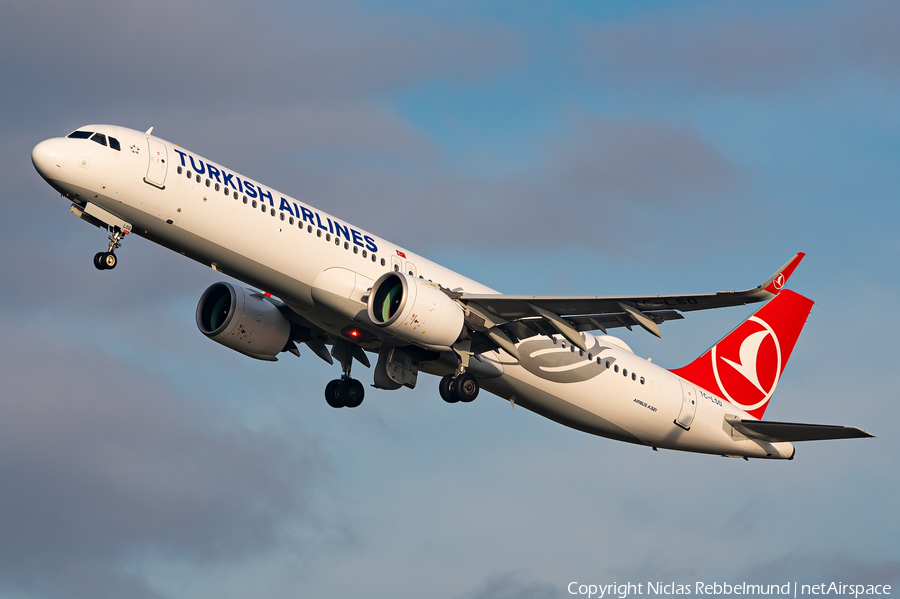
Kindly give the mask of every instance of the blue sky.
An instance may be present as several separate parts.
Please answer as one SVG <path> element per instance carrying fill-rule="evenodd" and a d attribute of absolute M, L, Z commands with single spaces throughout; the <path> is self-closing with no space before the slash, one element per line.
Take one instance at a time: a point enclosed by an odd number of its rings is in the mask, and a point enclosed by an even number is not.
<path fill-rule="evenodd" d="M 900 8 L 891 2 L 257 2 L 126 3 L 13 0 L 0 6 L 0 178 L 5 190 L 0 228 L 0 324 L 0 597 L 340 597 L 540 599 L 565 596 L 568 582 L 741 581 L 757 584 L 833 581 L 900 584 L 897 465 L 897 324 L 891 313 L 900 273 L 900 116 Z M 220 275 L 141 239 L 127 239 L 115 272 L 97 272 L 89 262 L 106 236 L 68 215 L 68 206 L 35 173 L 28 158 L 35 143 L 96 121 L 146 129 L 509 293 L 584 294 L 701 292 L 753 287 L 799 250 L 809 254 L 792 279 L 792 288 L 817 302 L 767 416 L 779 420 L 857 425 L 878 435 L 871 440 L 801 444 L 792 463 L 767 463 L 652 451 L 574 432 L 485 394 L 471 405 L 446 405 L 428 377 L 413 391 L 371 391 L 360 410 L 331 410 L 321 391 L 339 372 L 309 353 L 260 364 L 207 341 L 195 328 L 193 311 L 200 294 Z M 666 324 L 662 341 L 640 331 L 621 333 L 637 353 L 674 368 L 690 361 L 751 312 L 733 308 Z"/>

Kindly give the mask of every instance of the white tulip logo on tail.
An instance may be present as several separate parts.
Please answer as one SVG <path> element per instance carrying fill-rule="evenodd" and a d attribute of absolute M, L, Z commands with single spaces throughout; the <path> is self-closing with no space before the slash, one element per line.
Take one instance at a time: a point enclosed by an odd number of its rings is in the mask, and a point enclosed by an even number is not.
<path fill-rule="evenodd" d="M 764 406 L 772 397 L 781 374 L 782 366 L 781 347 L 777 336 L 770 325 L 757 316 L 752 316 L 727 338 L 712 348 L 712 363 L 715 379 L 726 398 L 734 404 L 749 412 Z M 764 343 L 772 343 L 775 347 L 768 347 L 761 352 Z"/>

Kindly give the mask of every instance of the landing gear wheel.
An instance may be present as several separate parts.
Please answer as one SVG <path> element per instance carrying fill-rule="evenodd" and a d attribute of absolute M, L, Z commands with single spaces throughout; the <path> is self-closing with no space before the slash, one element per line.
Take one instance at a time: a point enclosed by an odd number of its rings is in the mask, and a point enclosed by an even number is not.
<path fill-rule="evenodd" d="M 480 388 L 478 381 L 474 376 L 468 373 L 463 373 L 458 376 L 451 382 L 450 389 L 451 393 L 461 402 L 468 403 L 474 400 L 478 395 Z"/>
<path fill-rule="evenodd" d="M 439 387 L 439 392 L 442 399 L 448 403 L 455 403 L 460 400 L 451 392 L 451 386 L 453 379 L 453 375 L 446 375 L 440 380 Z"/>
<path fill-rule="evenodd" d="M 114 253 L 110 252 L 105 252 L 101 260 L 105 269 L 113 269 L 117 264 L 117 259 Z"/>
<path fill-rule="evenodd" d="M 325 389 L 325 398 L 328 405 L 334 408 L 342 408 L 344 405 L 338 393 L 338 388 L 342 381 L 336 379 L 329 382 Z"/>
<path fill-rule="evenodd" d="M 340 382 L 338 388 L 338 395 L 342 400 L 345 407 L 352 408 L 359 407 L 363 401 L 365 392 L 363 385 L 357 379 L 347 379 Z"/>
<path fill-rule="evenodd" d="M 99 252 L 94 256 L 93 263 L 95 267 L 99 270 L 107 270 L 103 262 L 105 254 L 104 252 Z"/>

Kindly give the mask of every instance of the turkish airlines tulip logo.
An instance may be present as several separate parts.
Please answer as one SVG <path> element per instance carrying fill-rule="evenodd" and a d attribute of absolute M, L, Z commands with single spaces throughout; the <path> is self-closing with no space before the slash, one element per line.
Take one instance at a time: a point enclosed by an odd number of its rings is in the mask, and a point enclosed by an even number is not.
<path fill-rule="evenodd" d="M 777 277 L 773 281 L 773 285 L 776 290 L 781 290 L 785 283 L 785 277 L 783 273 L 779 273 Z"/>
<path fill-rule="evenodd" d="M 782 358 L 779 340 L 771 326 L 757 316 L 751 316 L 747 321 L 712 349 L 712 359 L 715 378 L 725 397 L 734 404 L 749 412 L 766 404 L 773 395 L 782 371 Z"/>

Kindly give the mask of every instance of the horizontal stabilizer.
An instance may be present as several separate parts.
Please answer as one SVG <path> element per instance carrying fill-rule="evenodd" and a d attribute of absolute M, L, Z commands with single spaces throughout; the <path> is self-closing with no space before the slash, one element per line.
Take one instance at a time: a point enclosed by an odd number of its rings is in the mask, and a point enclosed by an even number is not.
<path fill-rule="evenodd" d="M 786 442 L 874 437 L 860 428 L 847 426 L 760 421 L 748 419 L 741 419 L 735 416 L 727 416 L 726 420 L 736 430 L 747 437 L 772 442 Z"/>

